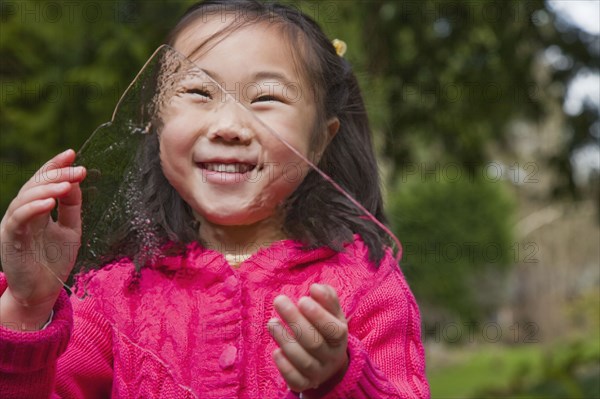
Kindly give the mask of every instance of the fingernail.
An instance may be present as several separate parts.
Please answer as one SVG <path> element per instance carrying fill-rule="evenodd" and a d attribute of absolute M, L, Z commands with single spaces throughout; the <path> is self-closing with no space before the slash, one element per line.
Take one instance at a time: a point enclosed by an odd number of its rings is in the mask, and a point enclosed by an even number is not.
<path fill-rule="evenodd" d="M 327 291 L 325 287 L 326 286 L 316 283 L 312 285 L 314 285 L 316 290 L 326 295 Z"/>
<path fill-rule="evenodd" d="M 305 310 L 309 311 L 315 308 L 313 301 L 310 298 L 306 297 L 301 297 L 299 301 L 300 306 L 304 308 Z"/>
<path fill-rule="evenodd" d="M 286 296 L 282 295 L 278 295 L 274 300 L 274 304 L 279 307 L 283 309 L 287 309 L 290 306 L 289 301 Z"/>

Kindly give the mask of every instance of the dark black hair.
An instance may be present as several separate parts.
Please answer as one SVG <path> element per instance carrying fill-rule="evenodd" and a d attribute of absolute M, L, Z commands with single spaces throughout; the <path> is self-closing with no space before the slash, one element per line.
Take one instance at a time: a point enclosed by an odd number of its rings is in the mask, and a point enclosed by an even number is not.
<path fill-rule="evenodd" d="M 317 166 L 327 174 L 383 223 L 387 224 L 384 214 L 378 169 L 373 149 L 368 118 L 357 80 L 348 61 L 337 54 L 330 40 L 314 20 L 293 7 L 274 3 L 265 3 L 254 0 L 208 0 L 191 6 L 168 36 L 166 43 L 173 45 L 181 32 L 203 18 L 224 13 L 238 15 L 236 21 L 201 44 L 199 48 L 244 26 L 262 22 L 277 23 L 291 42 L 292 48 L 299 49 L 299 54 L 295 54 L 295 60 L 311 85 L 317 107 L 316 132 L 324 132 L 325 122 L 336 116 L 340 123 L 339 130 L 326 148 Z M 301 241 L 306 249 L 326 246 L 342 252 L 344 242 L 352 242 L 354 232 L 360 235 L 368 247 L 370 260 L 378 265 L 390 243 L 388 235 L 315 171 L 311 170 L 300 185 L 285 203 L 284 231 L 291 238 Z M 163 175 L 158 155 L 159 149 L 157 134 L 148 137 L 141 159 L 144 179 L 144 197 L 147 201 L 146 208 L 168 239 L 181 243 L 199 240 L 198 227 L 191 210 Z M 327 138 L 321 133 L 313 140 L 315 145 L 321 145 Z"/>

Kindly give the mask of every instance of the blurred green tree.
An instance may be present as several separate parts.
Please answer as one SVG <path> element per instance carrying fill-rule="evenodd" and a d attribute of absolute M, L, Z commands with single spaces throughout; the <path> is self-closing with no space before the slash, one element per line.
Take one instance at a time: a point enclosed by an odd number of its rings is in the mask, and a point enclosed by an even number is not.
<path fill-rule="evenodd" d="M 21 0 L 0 2 L 0 133 L 0 210 L 2 214 L 21 186 L 44 162 L 58 152 L 67 148 L 78 149 L 98 125 L 109 120 L 119 98 L 146 60 L 161 42 L 190 2 L 147 2 L 131 0 L 117 1 L 68 1 L 46 2 Z"/>
<path fill-rule="evenodd" d="M 330 1 L 288 1 L 321 22 L 331 37 L 339 37 L 349 42 L 347 57 L 355 66 L 376 131 L 376 143 L 391 162 L 392 181 L 397 181 L 406 171 L 433 159 L 442 164 L 456 163 L 470 174 L 477 174 L 490 159 L 489 144 L 505 145 L 508 122 L 518 117 L 539 120 L 550 108 L 548 102 L 563 102 L 566 84 L 584 68 L 598 72 L 599 38 L 561 22 L 543 0 L 452 0 L 408 0 Z M 114 1 L 47 1 L 21 0 L 0 2 L 0 214 L 41 163 L 66 147 L 78 148 L 98 125 L 108 120 L 122 92 L 191 1 L 172 2 L 124 0 Z M 506 242 L 506 227 L 499 212 L 491 209 L 489 226 L 477 224 L 482 237 L 470 223 L 488 219 L 485 209 L 495 204 L 510 218 L 510 207 L 494 201 L 495 189 L 480 181 L 472 187 L 445 182 L 438 187 L 413 185 L 390 192 L 391 209 L 399 236 L 418 246 L 440 243 L 449 235 L 482 242 Z M 570 119 L 571 134 L 567 134 L 560 152 L 551 160 L 560 176 L 555 192 L 574 192 L 569 158 L 574 150 L 594 139 L 588 131 L 598 117 L 588 106 L 581 115 Z M 458 294 L 471 265 L 456 267 L 465 272 L 447 280 L 441 299 Z M 567 57 L 567 66 L 543 64 L 544 52 L 551 47 Z M 438 217 L 445 218 L 444 235 L 433 240 L 423 222 L 432 223 L 427 229 L 434 229 Z M 452 221 L 438 208 L 451 203 L 460 217 Z M 454 309 L 476 313 L 468 299 L 454 303 Z M 414 257 L 407 255 L 417 271 L 421 266 Z M 429 299 L 425 285 L 415 289 Z M 481 207 L 474 205 L 476 201 L 489 201 Z M 411 190 L 423 203 L 413 200 Z M 417 274 L 410 281 L 418 285 Z M 494 236 L 490 226 L 498 229 Z"/>
<path fill-rule="evenodd" d="M 375 127 L 378 147 L 389 162 L 388 210 L 395 231 L 405 246 L 403 268 L 420 303 L 427 306 L 427 315 L 435 315 L 436 308 L 468 320 L 492 313 L 503 293 L 491 291 L 490 281 L 500 283 L 505 267 L 522 259 L 511 225 L 516 209 L 504 182 L 476 179 L 470 182 L 449 182 L 447 178 L 459 167 L 463 176 L 479 176 L 490 166 L 502 169 L 502 164 L 496 163 L 494 149 L 511 153 L 510 123 L 520 119 L 540 124 L 550 113 L 561 112 L 568 84 L 581 71 L 599 72 L 600 38 L 567 23 L 543 0 L 477 0 L 407 0 L 403 1 L 374 0 L 354 2 L 336 2 L 321 11 L 321 19 L 334 37 L 349 38 L 348 57 L 357 69 Z M 541 141 L 556 140 L 551 134 L 561 135 L 559 151 L 536 153 L 536 158 L 524 160 L 521 167 L 553 169 L 551 194 L 564 197 L 577 194 L 569 159 L 575 150 L 590 143 L 599 143 L 600 136 L 591 134 L 593 123 L 600 124 L 598 110 L 588 103 L 579 116 L 564 115 L 566 131 L 541 133 L 535 145 L 542 147 Z M 479 252 L 448 261 L 444 251 L 456 244 L 464 251 L 469 244 L 477 243 L 480 250 L 491 244 L 502 248 L 502 256 L 490 265 Z M 506 177 L 508 166 L 498 172 Z"/>
<path fill-rule="evenodd" d="M 383 135 L 382 148 L 399 172 L 406 163 L 421 161 L 423 157 L 459 162 L 471 169 L 488 161 L 487 143 L 506 141 L 506 123 L 519 115 L 537 120 L 545 114 L 548 98 L 553 97 L 562 102 L 568 82 L 584 68 L 598 73 L 600 39 L 561 21 L 543 0 L 475 1 L 408 0 L 404 1 L 370 0 L 366 1 L 286 1 L 303 9 L 322 23 L 332 35 L 344 38 L 350 45 L 348 58 L 356 65 L 375 125 Z M 86 1 L 77 2 L 61 1 L 47 3 L 30 0 L 1 2 L 0 53 L 0 130 L 2 135 L 0 153 L 2 168 L 0 210 L 4 210 L 20 185 L 39 163 L 58 150 L 70 146 L 77 148 L 97 125 L 108 119 L 118 98 L 143 63 L 191 1 L 169 2 L 125 0 L 108 2 Z M 556 192 L 574 191 L 569 160 L 573 150 L 598 138 L 590 134 L 590 126 L 599 119 L 596 111 L 589 103 L 580 115 L 570 117 L 564 149 L 551 160 L 562 176 Z M 569 62 L 548 67 L 549 77 L 540 79 L 539 58 L 551 45 L 560 50 Z"/>
<path fill-rule="evenodd" d="M 425 322 L 430 315 L 433 320 L 458 318 L 470 323 L 492 316 L 500 301 L 504 299 L 502 279 L 508 265 L 512 264 L 516 251 L 513 245 L 513 225 L 514 203 L 505 181 L 487 178 L 483 171 L 470 175 L 468 170 L 455 167 L 452 172 L 430 174 L 425 178 L 419 175 L 406 175 L 400 178 L 398 186 L 388 205 L 392 225 L 403 246 L 403 260 L 402 267 L 420 304 L 428 307 L 429 315 L 422 315 Z M 491 273 L 495 278 L 490 279 L 485 277 Z"/>
<path fill-rule="evenodd" d="M 489 143 L 501 144 L 507 140 L 507 123 L 518 118 L 538 120 L 549 112 L 555 112 L 552 103 L 563 104 L 568 83 L 581 71 L 600 73 L 600 36 L 590 34 L 573 25 L 569 25 L 542 0 L 477 1 L 465 0 L 443 1 L 438 0 L 400 1 L 374 0 L 354 3 L 352 8 L 359 19 L 362 33 L 361 62 L 370 75 L 378 76 L 385 82 L 383 98 L 388 109 L 386 122 L 379 125 L 385 135 L 384 151 L 394 162 L 398 173 L 406 163 L 420 162 L 423 155 L 427 158 L 462 163 L 466 168 L 473 169 L 489 161 Z M 593 104 L 587 102 L 580 115 L 568 116 L 564 146 L 551 160 L 561 178 L 557 181 L 555 193 L 574 193 L 574 185 L 569 160 L 573 150 L 591 142 L 600 143 L 600 136 L 591 134 L 593 122 L 600 122 L 600 114 Z M 558 56 L 559 62 L 548 62 L 546 54 L 549 49 Z"/>

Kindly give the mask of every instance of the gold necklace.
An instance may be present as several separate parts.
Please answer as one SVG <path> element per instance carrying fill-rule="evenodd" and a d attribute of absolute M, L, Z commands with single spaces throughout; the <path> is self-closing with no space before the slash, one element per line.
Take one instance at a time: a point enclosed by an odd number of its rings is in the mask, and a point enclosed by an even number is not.
<path fill-rule="evenodd" d="M 237 254 L 227 253 L 229 254 L 224 254 L 224 256 L 227 262 L 233 267 L 237 267 L 242 263 L 252 256 L 252 253 L 242 254 Z"/>

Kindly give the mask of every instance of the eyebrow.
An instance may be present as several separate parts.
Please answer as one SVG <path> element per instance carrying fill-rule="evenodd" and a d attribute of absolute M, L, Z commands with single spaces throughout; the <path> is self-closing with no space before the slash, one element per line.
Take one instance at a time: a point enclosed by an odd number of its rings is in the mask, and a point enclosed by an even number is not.
<path fill-rule="evenodd" d="M 272 80 L 277 80 L 283 83 L 287 86 L 294 83 L 283 74 L 278 72 L 272 71 L 261 71 L 254 74 L 251 79 L 253 81 L 260 81 L 274 79 Z M 223 81 L 218 73 L 214 72 L 201 68 L 201 70 L 205 73 L 211 78 L 218 83 Z"/>

